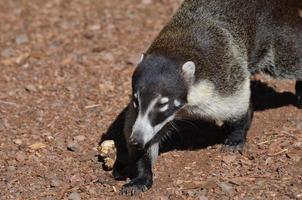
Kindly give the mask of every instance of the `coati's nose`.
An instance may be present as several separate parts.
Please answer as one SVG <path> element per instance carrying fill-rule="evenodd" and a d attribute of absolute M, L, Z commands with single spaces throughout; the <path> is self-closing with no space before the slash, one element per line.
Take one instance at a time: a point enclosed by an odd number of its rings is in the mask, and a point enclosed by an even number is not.
<path fill-rule="evenodd" d="M 137 137 L 135 137 L 135 134 L 132 134 L 129 139 L 129 145 L 135 148 L 142 149 L 144 148 L 144 143 L 142 139 L 143 138 Z"/>

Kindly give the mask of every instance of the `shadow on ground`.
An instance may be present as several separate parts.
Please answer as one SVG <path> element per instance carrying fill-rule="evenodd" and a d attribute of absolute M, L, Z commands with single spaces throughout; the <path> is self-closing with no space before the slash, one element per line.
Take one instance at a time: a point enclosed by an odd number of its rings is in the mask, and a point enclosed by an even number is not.
<path fill-rule="evenodd" d="M 161 152 L 165 152 L 170 151 L 175 149 L 180 150 L 193 150 L 200 149 L 217 144 L 222 144 L 227 136 L 223 128 L 219 126 L 214 123 L 200 120 L 188 120 L 184 121 L 180 121 L 176 122 L 178 131 L 174 131 L 170 138 L 163 142 L 161 146 Z M 252 91 L 252 99 L 254 111 L 260 111 L 291 105 L 296 105 L 296 97 L 293 93 L 289 92 L 284 92 L 280 93 L 276 91 L 265 83 L 260 81 L 252 81 L 251 87 Z"/>
<path fill-rule="evenodd" d="M 222 144 L 227 136 L 226 132 L 224 130 L 223 126 L 218 126 L 216 123 L 202 120 L 183 120 L 181 121 L 175 121 L 173 127 L 170 131 L 169 137 L 167 137 L 161 142 L 160 149 L 161 153 L 167 152 L 173 150 L 194 150 L 206 148 L 213 145 L 218 144 Z M 260 81 L 252 81 L 251 87 L 252 91 L 252 99 L 254 111 L 262 111 L 267 109 L 271 109 L 289 105 L 296 105 L 296 99 L 295 95 L 289 92 L 284 92 L 280 93 L 276 91 L 265 83 Z M 102 141 L 109 139 L 114 139 L 117 145 L 121 144 L 120 143 L 120 138 L 123 127 L 123 123 L 125 115 L 125 109 L 124 109 L 107 131 L 107 133 L 103 135 Z M 122 146 L 126 146 L 123 142 Z"/>
<path fill-rule="evenodd" d="M 297 100 L 296 102 L 296 97 L 293 93 L 289 92 L 284 92 L 280 93 L 275 91 L 274 88 L 273 88 L 269 86 L 265 83 L 260 81 L 252 81 L 251 87 L 252 93 L 252 99 L 254 111 L 261 111 L 269 109 L 292 105 L 296 106 Z"/>

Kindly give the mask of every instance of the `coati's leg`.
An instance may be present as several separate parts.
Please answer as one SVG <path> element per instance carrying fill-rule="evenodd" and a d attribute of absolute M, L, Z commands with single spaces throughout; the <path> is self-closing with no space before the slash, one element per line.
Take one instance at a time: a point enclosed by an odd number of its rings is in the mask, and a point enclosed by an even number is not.
<path fill-rule="evenodd" d="M 134 165 L 131 161 L 128 150 L 125 143 L 119 143 L 116 148 L 117 149 L 116 154 L 116 160 L 114 164 L 112 174 L 115 180 L 125 180 L 128 178 L 132 178 L 134 177 L 136 172 L 135 171 L 133 165 Z"/>
<path fill-rule="evenodd" d="M 302 81 L 296 81 L 296 85 L 295 87 L 297 99 L 297 107 L 301 109 L 302 109 Z"/>
<path fill-rule="evenodd" d="M 225 127 L 228 134 L 227 138 L 226 138 L 223 150 L 227 150 L 236 151 L 242 152 L 246 139 L 246 136 L 249 129 L 252 121 L 253 115 L 252 103 L 251 102 L 248 110 L 246 114 L 239 119 L 235 121 L 229 122 L 225 122 Z"/>
<path fill-rule="evenodd" d="M 158 155 L 159 147 L 158 143 L 156 143 L 151 145 L 147 151 L 140 152 L 140 151 L 133 149 L 130 150 L 133 158 L 138 157 L 137 161 L 134 166 L 136 171 L 136 176 L 128 183 L 124 185 L 123 186 L 121 190 L 121 194 L 126 195 L 136 195 L 149 189 L 150 189 L 153 183 L 153 179 L 152 166 L 156 159 Z"/>
<path fill-rule="evenodd" d="M 129 154 L 128 152 L 126 140 L 123 133 L 127 110 L 129 106 L 127 106 L 116 118 L 113 122 L 108 129 L 106 133 L 103 134 L 99 142 L 99 145 L 103 143 L 106 140 L 113 140 L 115 144 L 116 150 L 116 160 L 114 164 L 112 173 L 115 179 L 118 180 L 125 180 L 129 177 L 133 177 L 133 168 L 129 162 Z"/>
<path fill-rule="evenodd" d="M 128 153 L 128 159 L 127 157 L 128 164 L 126 167 L 129 173 L 131 181 L 123 186 L 121 190 L 121 194 L 128 195 L 135 195 L 150 188 L 152 186 L 153 182 L 152 168 L 152 164 L 158 156 L 158 150 L 159 146 L 158 143 L 153 143 L 155 144 L 150 145 L 148 149 L 138 149 L 134 147 L 129 144 L 129 139 L 131 135 L 133 126 L 137 117 L 137 113 L 134 108 L 131 101 L 125 114 L 125 120 L 123 132 L 123 138 L 125 139 Z"/>

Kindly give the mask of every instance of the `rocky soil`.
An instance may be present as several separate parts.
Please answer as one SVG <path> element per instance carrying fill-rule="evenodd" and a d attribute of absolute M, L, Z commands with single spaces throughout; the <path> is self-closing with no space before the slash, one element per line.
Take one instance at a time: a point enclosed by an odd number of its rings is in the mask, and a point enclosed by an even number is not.
<path fill-rule="evenodd" d="M 149 45 L 180 4 L 182 0 L 86 0 L 53 0 L 10 1 L 0 0 L 0 162 L 0 199 L 39 199 L 43 200 L 66 199 L 74 200 L 85 199 L 129 199 L 119 195 L 118 191 L 123 183 L 114 181 L 110 173 L 103 170 L 97 158 L 97 144 L 100 137 L 129 99 L 131 75 L 141 54 Z M 256 76 L 253 85 L 253 96 L 256 112 L 243 155 L 236 153 L 224 153 L 220 152 L 221 144 L 208 145 L 193 149 L 188 145 L 180 150 L 168 151 L 160 156 L 154 168 L 154 187 L 142 195 L 132 199 L 156 199 L 160 200 L 193 199 L 205 200 L 210 199 L 281 199 L 302 199 L 302 110 L 295 108 L 294 82 L 271 80 Z M 200 132 L 211 132 L 208 127 Z"/>

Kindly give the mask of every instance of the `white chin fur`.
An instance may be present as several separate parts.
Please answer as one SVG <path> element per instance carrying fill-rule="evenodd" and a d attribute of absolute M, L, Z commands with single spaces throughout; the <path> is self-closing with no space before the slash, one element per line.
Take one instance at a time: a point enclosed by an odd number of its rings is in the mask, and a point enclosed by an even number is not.
<path fill-rule="evenodd" d="M 229 96 L 220 96 L 217 92 L 213 83 L 207 80 L 204 80 L 192 86 L 189 91 L 188 98 L 188 105 L 186 109 L 193 114 L 198 116 L 218 120 L 230 120 L 235 119 L 242 116 L 243 114 L 247 112 L 249 106 L 250 96 L 250 81 L 248 77 L 242 84 L 239 90 L 233 94 Z"/>

